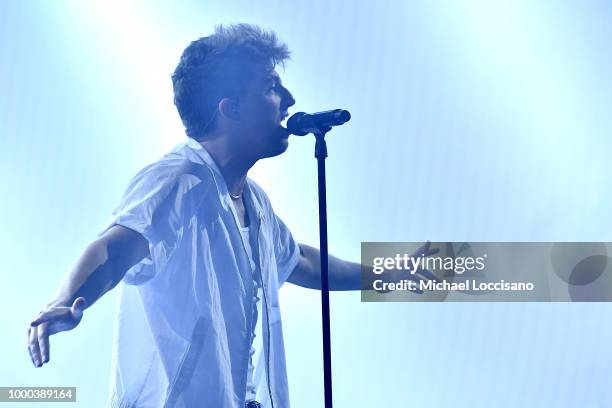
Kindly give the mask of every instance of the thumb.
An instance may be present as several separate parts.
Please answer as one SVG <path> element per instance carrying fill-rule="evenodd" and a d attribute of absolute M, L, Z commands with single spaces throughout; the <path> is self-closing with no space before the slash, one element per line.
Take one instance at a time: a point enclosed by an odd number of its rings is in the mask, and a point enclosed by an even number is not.
<path fill-rule="evenodd" d="M 86 301 L 84 297 L 78 297 L 74 302 L 71 308 L 71 310 L 72 314 L 75 319 L 80 319 L 82 316 L 84 309 L 85 309 Z"/>

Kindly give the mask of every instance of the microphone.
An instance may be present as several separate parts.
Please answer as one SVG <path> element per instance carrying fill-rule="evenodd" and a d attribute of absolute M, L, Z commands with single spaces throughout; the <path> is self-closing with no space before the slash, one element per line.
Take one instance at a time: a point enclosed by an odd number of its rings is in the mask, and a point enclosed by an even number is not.
<path fill-rule="evenodd" d="M 309 133 L 316 133 L 326 128 L 341 125 L 349 121 L 351 117 L 350 113 L 346 110 L 339 109 L 324 111 L 310 114 L 302 112 L 296 113 L 289 118 L 287 122 L 287 130 L 292 134 L 299 136 L 303 136 Z"/>

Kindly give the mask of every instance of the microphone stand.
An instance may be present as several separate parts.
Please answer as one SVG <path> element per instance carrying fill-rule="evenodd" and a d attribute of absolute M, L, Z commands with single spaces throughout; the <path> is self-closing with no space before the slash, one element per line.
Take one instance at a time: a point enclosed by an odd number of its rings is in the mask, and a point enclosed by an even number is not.
<path fill-rule="evenodd" d="M 325 408 L 332 408 L 332 380 L 330 330 L 329 284 L 328 279 L 328 253 L 326 189 L 325 160 L 328 157 L 325 136 L 331 129 L 331 127 L 325 127 L 317 130 L 314 134 L 316 139 L 315 150 L 315 156 L 317 160 L 318 168 L 318 187 L 319 209 L 320 247 L 321 271 L 321 294 L 322 316 L 323 354 Z"/>

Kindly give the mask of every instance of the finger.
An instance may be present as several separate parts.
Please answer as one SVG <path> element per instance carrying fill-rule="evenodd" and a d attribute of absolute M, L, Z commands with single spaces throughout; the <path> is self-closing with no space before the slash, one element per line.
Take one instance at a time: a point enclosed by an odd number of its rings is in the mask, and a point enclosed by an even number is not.
<path fill-rule="evenodd" d="M 34 359 L 32 355 L 31 350 L 29 343 L 28 342 L 27 347 L 29 356 L 33 365 L 35 366 Z"/>
<path fill-rule="evenodd" d="M 426 243 L 420 248 L 420 252 L 424 255 L 426 255 L 429 250 L 431 243 L 430 241 L 426 241 Z"/>
<path fill-rule="evenodd" d="M 429 241 L 423 245 L 416 250 L 413 255 L 414 256 L 426 256 L 429 248 Z"/>
<path fill-rule="evenodd" d="M 59 318 L 64 318 L 71 317 L 72 313 L 72 308 L 66 307 L 57 307 L 45 311 L 41 311 L 39 316 L 31 322 L 31 326 L 35 327 L 47 322 L 50 322 Z"/>
<path fill-rule="evenodd" d="M 27 334 L 27 347 L 30 358 L 33 365 L 36 366 L 34 358 L 32 352 L 30 342 L 30 336 L 32 329 L 32 327 L 28 327 Z"/>
<path fill-rule="evenodd" d="M 44 320 L 45 311 L 40 311 L 38 317 L 37 317 L 32 321 L 30 323 L 30 327 L 35 327 L 42 323 Z"/>
<path fill-rule="evenodd" d="M 49 323 L 42 323 L 38 328 L 38 337 L 39 347 L 41 355 L 41 363 L 43 364 L 48 362 L 50 353 L 49 342 Z"/>
<path fill-rule="evenodd" d="M 432 272 L 426 269 L 419 268 L 417 272 L 417 274 L 430 280 L 438 280 L 438 277 L 432 273 Z"/>
<path fill-rule="evenodd" d="M 32 327 L 36 327 L 43 323 L 47 322 L 58 314 L 58 310 L 57 309 L 53 309 L 51 310 L 44 310 L 40 312 L 38 317 L 31 322 L 30 324 Z"/>
<path fill-rule="evenodd" d="M 80 298 L 75 299 L 71 308 L 71 312 L 74 319 L 79 320 L 81 319 L 86 303 L 86 299 L 82 297 L 78 297 Z"/>
<path fill-rule="evenodd" d="M 30 349 L 35 367 L 40 367 L 41 365 L 40 350 L 39 346 L 37 328 L 33 326 L 29 333 L 29 339 Z"/>
<path fill-rule="evenodd" d="M 422 279 L 411 273 L 407 276 L 407 278 L 405 279 L 410 280 L 416 282 L 418 282 Z"/>

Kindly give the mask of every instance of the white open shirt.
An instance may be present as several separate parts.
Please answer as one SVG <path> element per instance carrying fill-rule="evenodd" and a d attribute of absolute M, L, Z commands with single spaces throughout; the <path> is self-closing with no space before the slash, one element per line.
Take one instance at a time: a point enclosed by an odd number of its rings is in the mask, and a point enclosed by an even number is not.
<path fill-rule="evenodd" d="M 134 177 L 105 230 L 114 225 L 121 225 L 141 233 L 149 242 L 150 255 L 127 272 L 120 287 L 120 299 L 115 326 L 109 405 L 116 408 L 190 408 L 195 407 L 242 408 L 244 404 L 250 344 L 253 279 L 238 220 L 224 180 L 212 158 L 199 143 L 189 139 L 158 161 L 144 168 Z M 289 408 L 289 401 L 278 291 L 298 263 L 299 248 L 285 224 L 276 216 L 265 193 L 256 183 L 248 178 L 245 189 L 245 204 L 251 217 L 250 227 L 257 238 L 258 261 L 264 284 L 262 311 L 263 351 L 260 363 L 267 367 L 257 387 L 257 400 L 266 407 Z"/>

